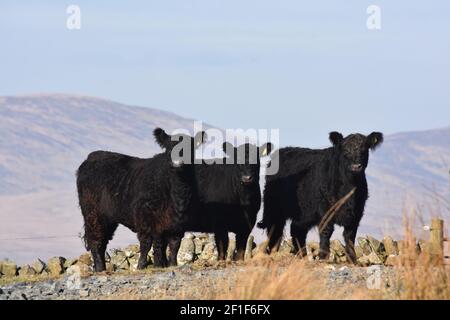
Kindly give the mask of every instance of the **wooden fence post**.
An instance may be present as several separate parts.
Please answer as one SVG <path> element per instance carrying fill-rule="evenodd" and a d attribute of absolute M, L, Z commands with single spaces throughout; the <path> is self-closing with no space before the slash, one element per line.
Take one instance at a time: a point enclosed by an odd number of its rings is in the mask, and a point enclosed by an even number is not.
<path fill-rule="evenodd" d="M 431 253 L 440 257 L 443 257 L 444 245 L 444 221 L 440 219 L 432 219 L 430 229 L 430 245 Z"/>

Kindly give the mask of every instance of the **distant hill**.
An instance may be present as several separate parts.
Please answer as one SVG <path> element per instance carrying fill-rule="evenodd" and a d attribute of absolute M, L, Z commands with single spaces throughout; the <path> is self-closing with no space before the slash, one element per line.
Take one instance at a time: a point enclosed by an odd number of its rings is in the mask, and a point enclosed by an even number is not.
<path fill-rule="evenodd" d="M 147 157 L 161 151 L 152 138 L 152 131 L 157 125 L 169 131 L 179 128 L 193 129 L 193 121 L 159 109 L 130 106 L 99 98 L 57 94 L 0 97 L 0 220 L 0 258 L 9 257 L 20 262 L 28 261 L 38 256 L 45 258 L 55 255 L 75 256 L 83 251 L 82 241 L 76 235 L 82 231 L 82 218 L 78 207 L 75 186 L 75 171 L 90 151 L 101 149 L 114 151 L 143 157 Z M 450 198 L 449 170 L 450 166 L 450 127 L 428 131 L 403 133 L 387 136 L 384 145 L 371 155 L 368 171 L 370 197 L 361 226 L 360 234 L 369 233 L 377 236 L 385 232 L 392 234 L 400 229 L 402 212 L 405 206 L 421 207 L 426 215 L 430 206 L 437 215 L 440 211 L 429 191 L 433 189 L 442 197 Z M 135 235 L 120 227 L 111 246 L 120 246 L 136 241 Z M 449 211 L 441 209 L 440 213 L 448 219 Z M 255 233 L 260 240 L 264 237 L 258 229 Z"/>
<path fill-rule="evenodd" d="M 46 257 L 54 255 L 76 255 L 83 251 L 82 241 L 75 236 L 82 231 L 82 217 L 78 206 L 75 184 L 75 171 L 90 152 L 96 150 L 109 150 L 141 157 L 149 157 L 162 151 L 154 141 L 152 130 L 158 126 L 170 132 L 176 129 L 183 128 L 193 131 L 193 121 L 159 109 L 130 106 L 103 99 L 83 96 L 51 94 L 7 97 L 0 97 L 0 221 L 0 258 L 9 257 L 23 262 L 38 256 Z M 132 233 L 119 228 L 115 243 L 119 246 L 137 239 Z M 211 127 L 204 123 L 204 128 Z M 48 235 L 56 237 L 47 239 Z"/>

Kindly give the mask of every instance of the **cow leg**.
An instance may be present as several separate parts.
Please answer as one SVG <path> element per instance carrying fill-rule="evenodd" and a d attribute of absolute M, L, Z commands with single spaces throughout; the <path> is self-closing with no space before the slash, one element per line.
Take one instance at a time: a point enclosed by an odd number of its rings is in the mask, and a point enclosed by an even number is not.
<path fill-rule="evenodd" d="M 177 256 L 181 243 L 183 236 L 183 234 L 179 234 L 172 236 L 167 240 L 170 252 L 170 254 L 168 264 L 170 266 L 177 266 Z"/>
<path fill-rule="evenodd" d="M 114 233 L 118 225 L 114 223 L 109 224 L 105 223 L 98 223 L 85 226 L 86 232 L 85 236 L 87 247 L 91 252 L 94 264 L 94 268 L 95 272 L 101 272 L 106 270 L 105 254 L 108 242 L 111 240 Z"/>
<path fill-rule="evenodd" d="M 272 225 L 268 231 L 268 235 L 269 239 L 268 243 L 268 247 L 267 249 L 269 254 L 273 252 L 274 252 L 278 251 L 281 243 L 281 240 L 283 233 L 285 225 L 285 222 L 281 223 L 280 223 Z"/>
<path fill-rule="evenodd" d="M 146 268 L 148 265 L 148 254 L 151 248 L 153 241 L 151 234 L 145 232 L 143 233 L 138 233 L 138 237 L 140 244 L 140 256 L 138 262 L 137 269 L 141 270 Z"/>
<path fill-rule="evenodd" d="M 225 260 L 227 252 L 229 240 L 228 233 L 226 230 L 215 231 L 215 239 L 216 245 L 218 252 L 218 260 Z"/>
<path fill-rule="evenodd" d="M 334 231 L 334 226 L 332 223 L 328 223 L 328 225 L 324 228 L 320 234 L 320 246 L 319 259 L 322 260 L 328 259 L 329 255 L 330 247 L 330 239 Z"/>
<path fill-rule="evenodd" d="M 344 227 L 343 235 L 345 243 L 345 247 L 347 259 L 350 263 L 356 263 L 357 260 L 354 246 L 357 232 L 357 226 L 352 226 L 348 227 Z"/>
<path fill-rule="evenodd" d="M 244 232 L 240 232 L 236 234 L 236 253 L 235 260 L 244 260 L 246 246 L 248 238 L 250 234 L 250 231 L 246 231 Z"/>
<path fill-rule="evenodd" d="M 153 247 L 154 265 L 154 267 L 157 267 L 162 268 L 167 267 L 167 259 L 166 252 L 167 244 L 164 238 L 160 237 L 162 238 L 159 238 L 155 239 Z"/>
<path fill-rule="evenodd" d="M 300 253 L 300 257 L 304 257 L 307 255 L 306 246 L 306 240 L 308 229 L 303 226 L 297 224 L 293 221 L 291 224 L 291 235 L 295 254 Z"/>

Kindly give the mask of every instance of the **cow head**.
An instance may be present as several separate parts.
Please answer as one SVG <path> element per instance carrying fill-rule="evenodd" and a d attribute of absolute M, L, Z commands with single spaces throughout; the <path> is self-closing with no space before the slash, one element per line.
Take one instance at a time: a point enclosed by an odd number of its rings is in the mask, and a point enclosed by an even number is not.
<path fill-rule="evenodd" d="M 202 131 L 197 133 L 194 138 L 188 135 L 182 134 L 168 135 L 164 130 L 160 128 L 156 128 L 153 133 L 156 141 L 165 151 L 166 153 L 170 155 L 172 167 L 176 168 L 180 168 L 185 164 L 194 164 L 195 150 L 202 144 L 206 142 L 207 138 L 206 132 Z"/>
<path fill-rule="evenodd" d="M 273 149 L 273 144 L 269 142 L 259 147 L 255 145 L 248 143 L 243 144 L 236 148 L 230 142 L 225 142 L 223 145 L 223 149 L 226 155 L 230 158 L 227 161 L 228 164 L 230 159 L 237 168 L 240 185 L 247 186 L 255 184 L 259 184 L 260 156 L 261 157 L 269 155 Z"/>
<path fill-rule="evenodd" d="M 330 132 L 329 138 L 333 145 L 338 152 L 340 160 L 344 167 L 344 169 L 354 175 L 363 174 L 368 164 L 369 156 L 369 149 L 374 150 L 383 143 L 383 134 L 379 132 L 373 132 L 367 136 L 360 134 L 351 134 L 344 138 L 342 134 L 338 132 Z"/>

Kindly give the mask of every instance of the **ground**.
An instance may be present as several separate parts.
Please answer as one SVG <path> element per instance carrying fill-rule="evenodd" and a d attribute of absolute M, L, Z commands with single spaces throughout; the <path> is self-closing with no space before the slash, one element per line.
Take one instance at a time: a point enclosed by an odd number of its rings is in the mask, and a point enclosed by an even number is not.
<path fill-rule="evenodd" d="M 211 299 L 369 299 L 391 299 L 400 298 L 398 282 L 400 269 L 395 267 L 379 266 L 361 267 L 345 264 L 333 264 L 307 261 L 289 257 L 265 257 L 261 259 L 253 259 L 247 262 L 233 262 L 206 264 L 193 264 L 165 269 L 156 269 L 150 268 L 144 271 L 128 272 L 102 273 L 80 278 L 76 276 L 65 275 L 58 278 L 29 281 L 20 280 L 13 283 L 4 283 L 0 285 L 0 300 L 15 299 Z M 446 280 L 450 270 L 446 268 Z"/>

